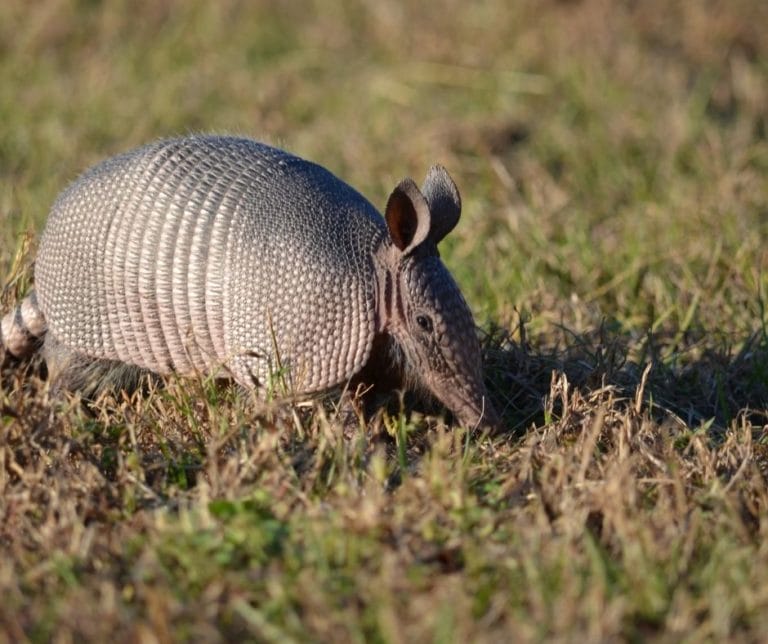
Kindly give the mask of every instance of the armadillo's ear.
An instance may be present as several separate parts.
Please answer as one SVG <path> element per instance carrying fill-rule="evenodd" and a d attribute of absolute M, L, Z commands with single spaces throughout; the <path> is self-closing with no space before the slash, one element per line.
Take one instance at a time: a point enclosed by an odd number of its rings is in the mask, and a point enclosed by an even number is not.
<path fill-rule="evenodd" d="M 409 253 L 426 240 L 430 233 L 431 223 L 430 209 L 424 197 L 412 179 L 406 178 L 396 186 L 388 200 L 385 212 L 385 217 L 390 236 L 395 246 L 405 254 Z"/>
<path fill-rule="evenodd" d="M 429 170 L 422 188 L 422 192 L 429 206 L 431 217 L 430 239 L 437 245 L 456 225 L 459 219 L 461 211 L 461 199 L 456 185 L 444 167 L 436 164 Z"/>

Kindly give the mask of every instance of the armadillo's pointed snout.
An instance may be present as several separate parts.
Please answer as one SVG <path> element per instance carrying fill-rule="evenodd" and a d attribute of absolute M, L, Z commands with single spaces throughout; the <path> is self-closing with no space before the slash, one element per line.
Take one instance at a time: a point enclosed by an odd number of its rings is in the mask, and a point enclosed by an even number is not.
<path fill-rule="evenodd" d="M 501 418 L 487 394 L 482 395 L 471 403 L 466 403 L 454 411 L 461 424 L 469 428 L 474 429 L 489 430 L 493 432 L 498 432 L 501 428 Z"/>
<path fill-rule="evenodd" d="M 493 432 L 500 431 L 502 422 L 501 418 L 490 399 L 484 386 L 472 388 L 468 390 L 457 385 L 456 381 L 441 382 L 432 390 L 435 394 L 455 416 L 460 424 L 470 429 L 489 430 Z"/>

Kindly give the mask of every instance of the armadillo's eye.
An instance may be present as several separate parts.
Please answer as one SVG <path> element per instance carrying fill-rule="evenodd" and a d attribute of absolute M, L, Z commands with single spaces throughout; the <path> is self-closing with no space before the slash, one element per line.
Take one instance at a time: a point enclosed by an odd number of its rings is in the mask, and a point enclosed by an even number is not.
<path fill-rule="evenodd" d="M 433 332 L 433 323 L 430 317 L 424 314 L 420 314 L 416 316 L 416 321 L 418 325 L 424 332 L 429 333 Z"/>

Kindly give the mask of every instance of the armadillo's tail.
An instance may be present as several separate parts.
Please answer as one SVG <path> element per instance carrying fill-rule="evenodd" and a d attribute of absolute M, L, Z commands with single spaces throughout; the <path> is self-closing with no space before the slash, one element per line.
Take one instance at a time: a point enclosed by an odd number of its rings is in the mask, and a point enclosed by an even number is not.
<path fill-rule="evenodd" d="M 5 315 L 0 322 L 0 363 L 5 362 L 9 355 L 17 359 L 23 359 L 29 357 L 40 347 L 46 332 L 47 327 L 44 315 L 40 309 L 34 290 L 16 308 Z"/>

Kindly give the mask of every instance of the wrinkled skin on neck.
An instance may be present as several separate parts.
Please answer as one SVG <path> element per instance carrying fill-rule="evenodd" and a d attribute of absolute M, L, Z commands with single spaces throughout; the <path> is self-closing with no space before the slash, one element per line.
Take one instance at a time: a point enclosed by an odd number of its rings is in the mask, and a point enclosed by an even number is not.
<path fill-rule="evenodd" d="M 483 382 L 480 349 L 471 313 L 458 287 L 442 262 L 434 244 L 425 244 L 416 251 L 404 257 L 391 245 L 384 243 L 376 256 L 379 332 L 390 335 L 401 350 L 404 358 L 407 380 L 414 380 L 425 388 L 454 413 L 460 423 L 468 427 L 497 427 L 499 418 L 490 402 Z"/>

